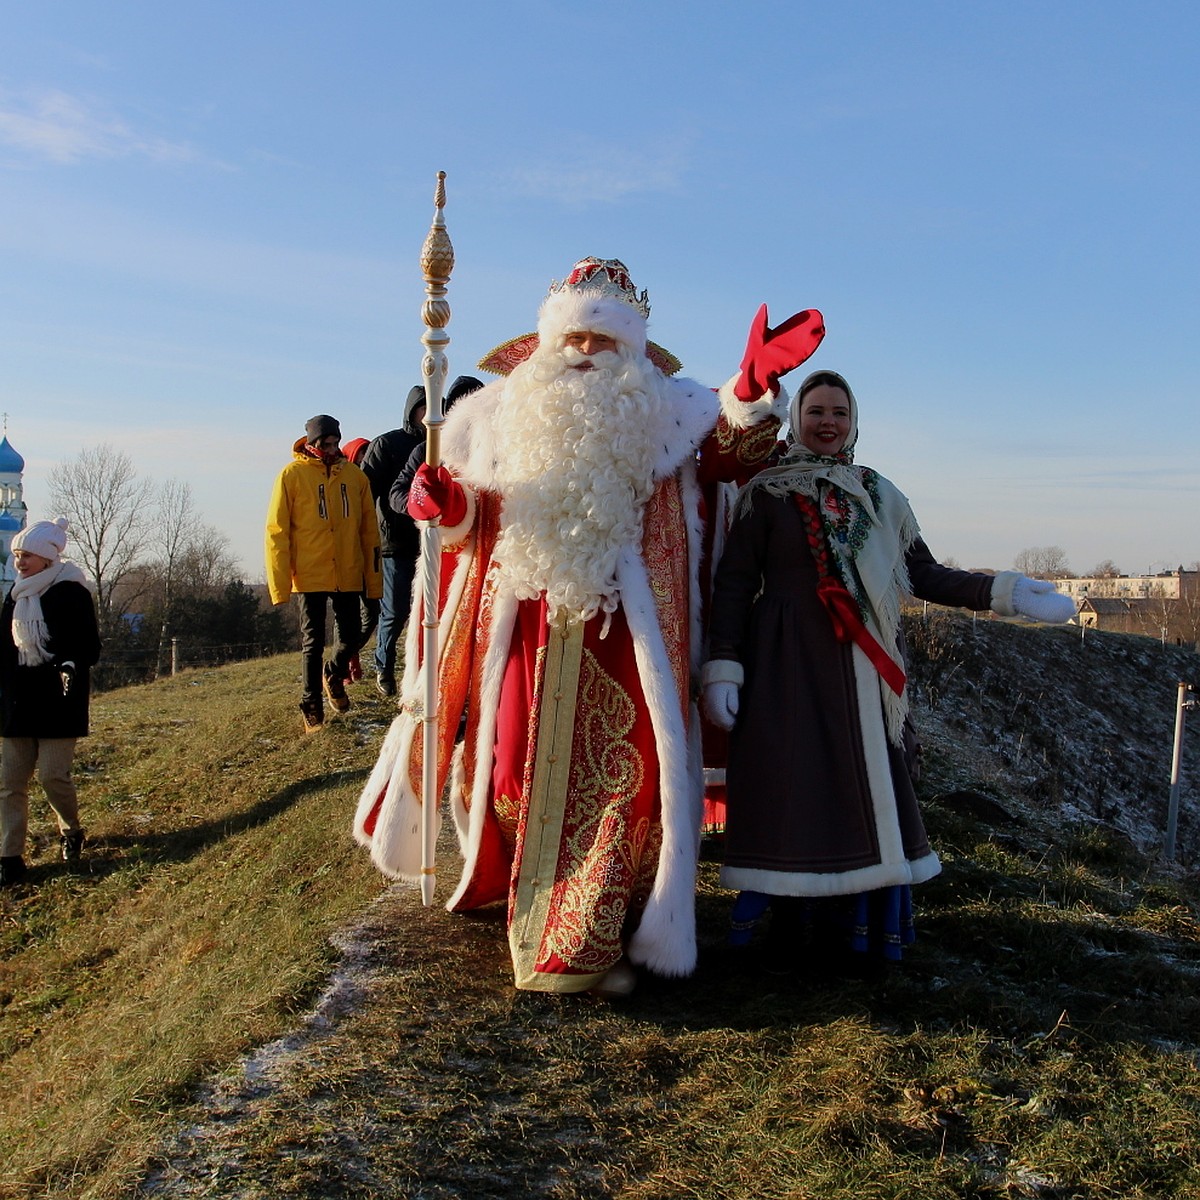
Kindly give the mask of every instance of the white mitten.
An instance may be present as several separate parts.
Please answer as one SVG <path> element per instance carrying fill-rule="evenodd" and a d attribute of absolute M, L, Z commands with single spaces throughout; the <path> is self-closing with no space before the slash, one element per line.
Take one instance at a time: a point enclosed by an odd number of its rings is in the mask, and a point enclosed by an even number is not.
<path fill-rule="evenodd" d="M 1022 576 L 1014 584 L 1012 594 L 1012 604 L 1017 613 L 1035 620 L 1048 623 L 1061 623 L 1071 620 L 1077 611 L 1074 599 L 1057 591 L 1053 582 L 1049 580 L 1037 580 Z"/>
<path fill-rule="evenodd" d="M 738 712 L 740 688 L 735 684 L 724 682 L 708 684 L 704 689 L 703 699 L 706 715 L 713 724 L 726 731 L 732 730 Z"/>
<path fill-rule="evenodd" d="M 739 695 L 744 676 L 741 664 L 733 660 L 715 659 L 705 663 L 702 673 L 704 710 L 710 721 L 719 728 L 729 732 L 734 726 L 739 707 Z"/>

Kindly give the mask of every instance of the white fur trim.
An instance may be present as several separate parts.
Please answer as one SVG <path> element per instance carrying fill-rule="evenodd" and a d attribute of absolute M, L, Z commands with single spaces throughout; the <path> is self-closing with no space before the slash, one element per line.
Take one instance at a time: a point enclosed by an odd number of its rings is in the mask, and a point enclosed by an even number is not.
<path fill-rule="evenodd" d="M 387 877 L 417 884 L 421 878 L 421 801 L 408 786 L 406 764 L 414 735 L 423 728 L 421 723 L 408 714 L 402 713 L 393 720 L 374 768 L 360 797 L 354 823 L 354 836 L 360 844 L 369 846 L 373 862 Z M 373 834 L 366 835 L 363 825 L 382 789 L 384 796 Z M 441 817 L 439 811 L 435 820 L 440 830 Z"/>
<path fill-rule="evenodd" d="M 992 611 L 1001 616 L 1008 617 L 1017 616 L 1017 611 L 1013 604 L 1013 591 L 1017 581 L 1023 577 L 1020 572 L 1012 571 L 1004 571 L 996 574 L 993 580 L 990 606 Z"/>
<path fill-rule="evenodd" d="M 400 689 L 401 712 L 394 719 L 358 803 L 353 825 L 354 840 L 370 848 L 372 859 L 384 875 L 411 883 L 421 882 L 421 799 L 410 786 L 407 769 L 414 738 L 423 735 L 423 724 L 418 715 L 424 692 L 422 673 L 418 664 L 423 628 L 419 616 L 423 610 L 423 570 L 419 559 L 412 593 L 412 619 L 407 624 L 405 644 L 405 669 Z M 469 568 L 469 554 L 462 554 L 447 591 L 447 600 L 439 625 L 439 654 L 444 656 L 454 612 L 461 599 Z M 368 835 L 363 826 L 381 793 L 383 797 L 373 834 Z M 461 813 L 453 808 L 454 801 L 461 805 L 457 792 L 451 802 L 457 825 L 461 827 Z M 457 714 L 443 714 L 443 719 L 458 719 Z M 435 820 L 440 830 L 441 818 L 440 806 Z"/>
<path fill-rule="evenodd" d="M 574 332 L 589 331 L 605 334 L 627 345 L 640 354 L 645 354 L 647 319 L 629 304 L 596 291 L 573 290 L 553 293 L 543 302 L 539 312 L 537 331 L 540 343 L 559 348 L 566 335 Z"/>
<path fill-rule="evenodd" d="M 941 865 L 937 855 L 931 851 L 929 855 L 899 867 L 891 865 L 876 865 L 841 873 L 789 873 L 738 867 L 721 867 L 720 884 L 727 889 L 759 891 L 767 894 L 812 897 L 846 895 L 902 884 L 916 885 L 927 881 L 940 873 Z"/>
<path fill-rule="evenodd" d="M 696 961 L 694 897 L 703 783 L 700 765 L 692 751 L 671 669 L 645 564 L 630 548 L 619 557 L 617 572 L 626 619 L 633 638 L 635 658 L 657 743 L 662 827 L 662 843 L 654 886 L 638 927 L 629 943 L 629 960 L 666 976 L 686 976 L 694 970 Z"/>
<path fill-rule="evenodd" d="M 500 593 L 494 598 L 489 635 L 489 643 L 485 651 L 479 690 L 480 708 L 470 806 L 464 830 L 460 830 L 460 846 L 464 859 L 462 873 L 459 883 L 447 904 L 447 908 L 453 908 L 466 890 L 471 880 L 481 845 L 492 780 L 492 762 L 502 682 L 519 603 L 511 593 Z"/>
<path fill-rule="evenodd" d="M 724 659 L 714 659 L 704 663 L 701 679 L 702 685 L 706 687 L 710 684 L 717 683 L 730 683 L 740 688 L 744 683 L 744 670 L 742 664 L 736 660 Z"/>
<path fill-rule="evenodd" d="M 773 415 L 783 421 L 788 414 L 790 401 L 786 389 L 780 386 L 778 394 L 773 397 L 769 391 L 751 401 L 743 401 L 735 395 L 734 389 L 741 376 L 740 370 L 720 387 L 718 394 L 722 413 L 729 425 L 736 429 L 748 429 Z"/>

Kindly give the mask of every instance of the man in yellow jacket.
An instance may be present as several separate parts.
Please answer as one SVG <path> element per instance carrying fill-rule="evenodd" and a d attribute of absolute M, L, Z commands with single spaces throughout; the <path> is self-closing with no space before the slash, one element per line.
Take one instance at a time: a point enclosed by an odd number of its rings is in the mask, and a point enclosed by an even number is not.
<path fill-rule="evenodd" d="M 332 416 L 318 415 L 307 421 L 305 436 L 294 443 L 292 461 L 281 471 L 275 482 L 267 516 L 265 541 L 267 584 L 273 604 L 284 604 L 294 592 L 298 596 L 303 672 L 303 691 L 300 707 L 306 732 L 318 731 L 324 720 L 322 689 L 336 711 L 345 712 L 351 705 L 344 686 L 350 660 L 361 648 L 360 595 L 376 600 L 383 594 L 378 528 L 370 486 L 362 471 L 342 455 L 340 426 Z M 329 663 L 324 660 L 327 601 L 332 605 L 336 640 Z"/>

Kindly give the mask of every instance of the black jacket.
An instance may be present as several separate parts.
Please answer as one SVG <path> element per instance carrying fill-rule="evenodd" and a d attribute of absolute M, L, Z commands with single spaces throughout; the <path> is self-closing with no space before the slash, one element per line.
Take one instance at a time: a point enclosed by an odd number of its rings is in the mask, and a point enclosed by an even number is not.
<path fill-rule="evenodd" d="M 426 445 L 422 441 L 411 453 L 392 486 L 389 499 L 392 509 L 397 513 L 406 513 L 408 498 L 417 470 L 425 463 Z"/>
<path fill-rule="evenodd" d="M 413 558 L 418 555 L 420 546 L 419 531 L 403 505 L 397 508 L 393 502 L 398 481 L 410 465 L 413 472 L 424 460 L 425 430 L 413 417 L 415 407 L 425 403 L 426 396 L 424 387 L 414 386 L 406 399 L 404 426 L 378 436 L 368 445 L 360 464 L 370 483 L 380 527 L 381 552 L 384 556 Z M 454 380 L 445 397 L 444 411 L 448 412 L 460 397 L 483 386 L 481 380 L 468 376 L 459 376 Z M 405 500 L 413 477 L 409 473 L 402 489 Z"/>
<path fill-rule="evenodd" d="M 41 597 L 42 614 L 49 634 L 49 648 L 54 661 L 36 666 L 20 666 L 12 628 L 15 603 L 10 592 L 0 612 L 0 736 L 9 737 L 62 738 L 85 736 L 88 732 L 90 669 L 99 659 L 101 646 L 94 603 L 89 589 L 77 582 L 64 580 L 50 586 Z M 61 664 L 74 662 L 74 676 L 65 694 Z"/>
<path fill-rule="evenodd" d="M 413 448 L 424 441 L 424 430 L 415 420 L 415 409 L 426 402 L 425 388 L 418 385 L 411 388 L 406 399 L 403 426 L 375 437 L 368 445 L 359 464 L 369 480 L 379 525 L 382 556 L 390 557 L 399 555 L 414 556 L 418 553 L 419 539 L 415 525 L 406 514 L 399 515 L 390 508 L 388 498 L 393 482 L 407 460 Z"/>

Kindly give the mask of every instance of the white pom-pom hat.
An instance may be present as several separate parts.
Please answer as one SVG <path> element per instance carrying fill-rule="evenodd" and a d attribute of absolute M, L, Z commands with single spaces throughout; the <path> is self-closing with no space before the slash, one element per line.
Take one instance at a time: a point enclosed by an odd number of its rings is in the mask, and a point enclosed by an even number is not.
<path fill-rule="evenodd" d="M 11 546 L 13 551 L 22 550 L 39 556 L 53 562 L 57 560 L 65 548 L 67 539 L 68 520 L 63 516 L 52 521 L 44 520 L 36 522 L 22 530 L 14 536 Z"/>

